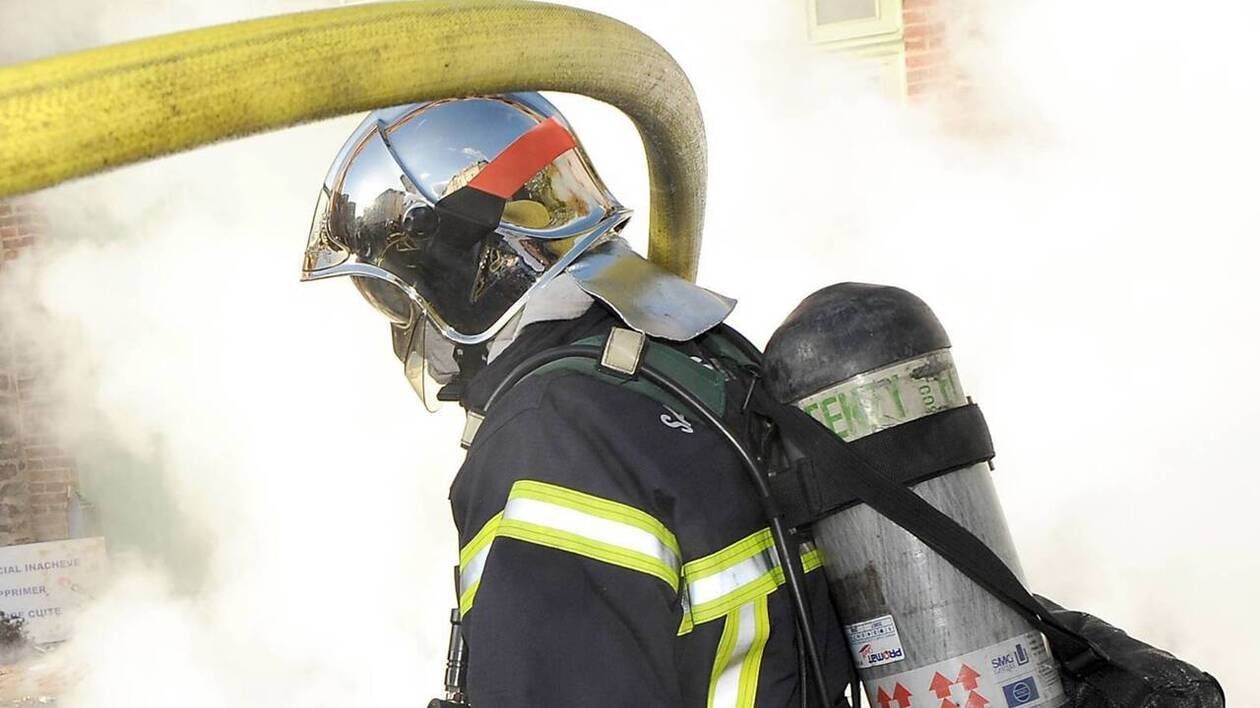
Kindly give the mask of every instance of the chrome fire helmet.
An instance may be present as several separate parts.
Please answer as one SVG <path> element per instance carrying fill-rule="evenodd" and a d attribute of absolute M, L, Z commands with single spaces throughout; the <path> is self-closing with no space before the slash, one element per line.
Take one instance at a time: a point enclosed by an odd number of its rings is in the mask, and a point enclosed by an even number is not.
<path fill-rule="evenodd" d="M 686 341 L 725 319 L 735 301 L 691 284 L 636 254 L 617 234 L 631 214 L 605 188 L 567 122 L 552 105 L 536 92 L 501 95 L 440 100 L 373 111 L 354 131 L 333 162 L 320 193 L 303 262 L 303 281 L 350 275 L 362 295 L 393 322 L 394 345 L 409 381 L 432 409 L 434 382 L 426 382 L 426 357 L 440 346 L 477 345 L 490 339 L 522 308 L 529 296 L 566 270 L 584 291 L 611 307 L 628 325 L 651 336 Z"/>
<path fill-rule="evenodd" d="M 446 340 L 465 345 L 487 341 L 517 312 L 530 294 L 568 266 L 579 255 L 624 224 L 630 213 L 606 190 L 568 124 L 552 104 L 534 92 L 443 100 L 373 111 L 351 135 L 328 172 L 313 219 L 303 267 L 303 281 L 349 274 L 364 297 L 396 324 L 407 327 L 423 315 Z"/>

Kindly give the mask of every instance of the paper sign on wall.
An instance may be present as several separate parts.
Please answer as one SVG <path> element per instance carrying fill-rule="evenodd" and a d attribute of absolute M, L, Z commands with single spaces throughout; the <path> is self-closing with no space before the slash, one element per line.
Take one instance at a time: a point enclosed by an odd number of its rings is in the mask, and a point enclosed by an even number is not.
<path fill-rule="evenodd" d="M 105 581 L 108 563 L 104 538 L 97 537 L 12 546 L 0 547 L 0 611 L 23 618 L 26 636 L 37 645 L 68 639 L 72 617 L 76 610 L 91 600 Z"/>

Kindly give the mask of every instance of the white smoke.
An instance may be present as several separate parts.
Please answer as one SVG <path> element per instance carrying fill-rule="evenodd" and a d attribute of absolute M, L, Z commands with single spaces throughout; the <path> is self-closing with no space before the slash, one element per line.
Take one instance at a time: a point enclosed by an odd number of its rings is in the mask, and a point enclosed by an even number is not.
<path fill-rule="evenodd" d="M 985 408 L 999 452 L 996 480 L 1030 580 L 1040 592 L 1103 617 L 1216 673 L 1239 706 L 1260 701 L 1245 672 L 1256 656 L 1249 610 L 1260 568 L 1251 544 L 1259 483 L 1245 437 L 1258 421 L 1250 365 L 1257 349 L 1257 299 L 1250 291 L 1258 211 L 1253 195 L 1260 115 L 1246 34 L 1260 12 L 1244 3 L 1216 3 L 1197 18 L 1184 7 L 1033 0 L 1006 5 L 960 2 L 953 9 L 974 112 L 961 122 L 932 106 L 904 107 L 885 101 L 839 56 L 806 44 L 802 3 L 736 2 L 717 7 L 652 0 L 636 3 L 574 2 L 629 21 L 664 43 L 689 72 L 706 110 L 711 155 L 710 206 L 701 283 L 742 299 L 734 322 L 759 341 L 807 293 L 841 279 L 899 284 L 927 299 L 950 331 L 966 387 Z M 64 376 L 56 378 L 86 482 L 116 533 L 117 584 L 86 619 L 68 653 L 83 677 L 67 702 L 80 706 L 414 704 L 437 691 L 455 546 L 444 493 L 458 461 L 456 414 L 426 417 L 400 376 L 381 321 L 345 283 L 297 284 L 295 274 L 319 180 L 356 118 L 350 117 L 204 149 L 47 191 L 38 197 L 54 224 L 53 248 L 3 271 L 6 324 L 19 311 Z M 193 26 L 318 5 L 313 3 L 29 3 L 0 1 L 0 41 L 9 60 Z M 611 108 L 557 96 L 615 193 L 646 216 L 646 183 L 636 135 Z"/>

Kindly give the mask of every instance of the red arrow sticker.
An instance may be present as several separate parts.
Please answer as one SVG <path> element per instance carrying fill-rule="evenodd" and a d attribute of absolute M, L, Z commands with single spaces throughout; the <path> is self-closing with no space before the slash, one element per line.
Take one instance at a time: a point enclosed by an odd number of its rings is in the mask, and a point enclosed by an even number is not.
<path fill-rule="evenodd" d="M 977 679 L 980 678 L 980 674 L 971 667 L 964 663 L 956 680 L 963 688 L 964 690 L 973 691 L 978 687 L 978 683 Z"/>
<path fill-rule="evenodd" d="M 1066 699 L 1056 673 L 1048 673 L 1054 666 L 1045 646 L 1045 640 L 1034 631 L 980 649 L 912 669 L 884 676 L 867 684 L 868 704 L 874 708 L 1003 708 L 1009 703 L 1057 705 Z"/>

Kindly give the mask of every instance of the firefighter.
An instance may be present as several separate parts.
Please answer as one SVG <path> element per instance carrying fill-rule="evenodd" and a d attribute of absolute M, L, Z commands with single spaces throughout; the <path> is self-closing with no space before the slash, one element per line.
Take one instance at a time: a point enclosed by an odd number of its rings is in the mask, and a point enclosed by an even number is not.
<path fill-rule="evenodd" d="M 783 706 L 799 702 L 806 687 L 798 632 L 758 497 L 733 452 L 686 407 L 615 373 L 619 364 L 643 355 L 644 334 L 724 415 L 739 415 L 737 364 L 714 335 L 735 302 L 678 278 L 635 254 L 618 234 L 630 216 L 601 182 L 565 119 L 540 94 L 519 93 L 436 101 L 375 111 L 354 131 L 329 170 L 316 210 L 302 272 L 306 281 L 348 274 L 362 295 L 391 321 L 394 346 L 407 378 L 425 401 L 456 400 L 467 410 L 466 460 L 453 481 L 450 497 L 460 540 L 459 607 L 469 653 L 466 695 L 472 706 Z M 818 652 L 831 676 L 847 675 L 848 655 L 827 591 L 816 549 L 800 545 Z M 528 373 L 504 391 L 504 382 L 541 352 L 581 342 L 600 342 L 609 360 L 595 370 L 557 364 Z M 825 704 L 837 704 L 843 686 L 834 684 Z"/>

